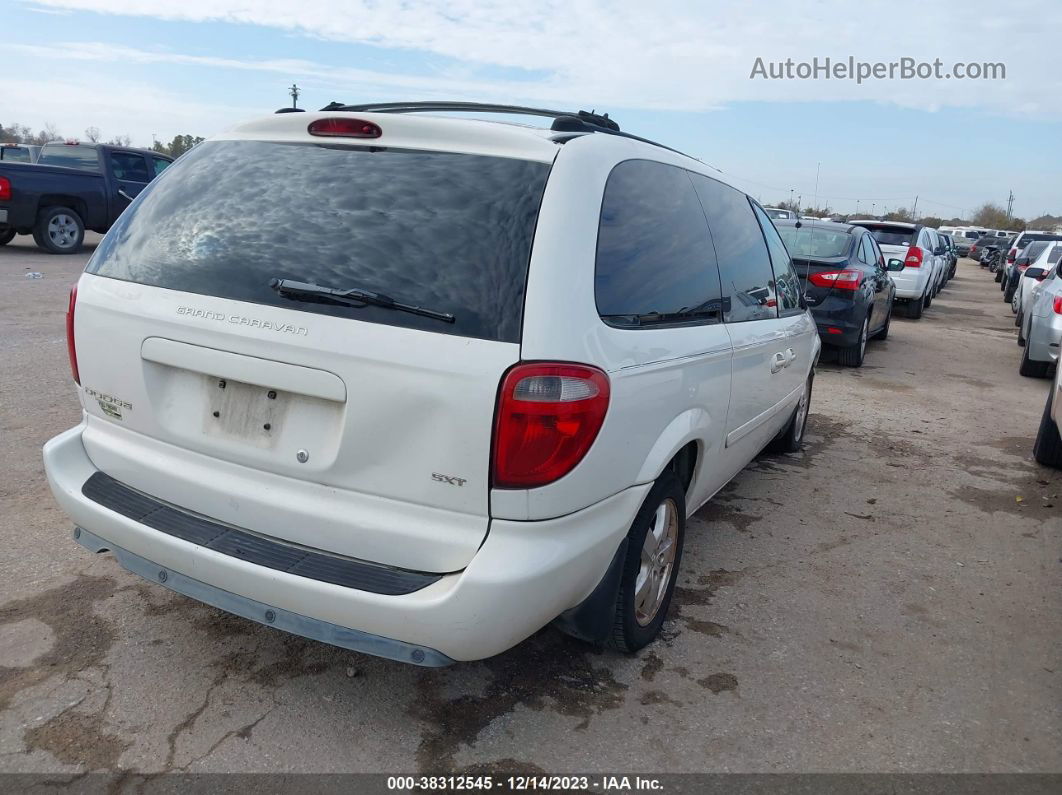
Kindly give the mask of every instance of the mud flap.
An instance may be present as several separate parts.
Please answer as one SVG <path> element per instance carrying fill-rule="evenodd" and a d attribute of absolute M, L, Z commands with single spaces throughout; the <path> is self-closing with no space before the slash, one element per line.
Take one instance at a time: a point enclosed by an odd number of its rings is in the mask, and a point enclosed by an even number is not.
<path fill-rule="evenodd" d="M 552 622 L 554 626 L 567 635 L 595 644 L 603 643 L 609 635 L 612 629 L 615 611 L 615 604 L 621 580 L 628 540 L 625 536 L 620 543 L 605 573 L 591 594 L 578 605 L 565 611 Z"/>

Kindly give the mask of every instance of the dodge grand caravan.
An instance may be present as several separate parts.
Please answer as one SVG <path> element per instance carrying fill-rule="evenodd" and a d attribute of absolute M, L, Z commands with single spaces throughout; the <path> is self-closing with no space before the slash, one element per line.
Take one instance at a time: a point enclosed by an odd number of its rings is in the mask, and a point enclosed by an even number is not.
<path fill-rule="evenodd" d="M 80 424 L 46 443 L 44 457 L 50 486 L 87 550 L 112 552 L 125 568 L 174 590 L 249 619 L 340 646 L 421 665 L 478 659 L 506 650 L 550 622 L 578 637 L 630 652 L 653 640 L 665 618 L 679 568 L 687 519 L 768 444 L 791 452 L 801 447 L 820 344 L 786 248 L 763 209 L 699 161 L 622 132 L 607 116 L 556 113 L 550 129 L 413 113 L 438 106 L 330 106 L 324 112 L 283 114 L 246 124 L 194 148 L 144 190 L 100 244 L 71 294 L 67 318 L 70 361 L 84 415 Z"/>

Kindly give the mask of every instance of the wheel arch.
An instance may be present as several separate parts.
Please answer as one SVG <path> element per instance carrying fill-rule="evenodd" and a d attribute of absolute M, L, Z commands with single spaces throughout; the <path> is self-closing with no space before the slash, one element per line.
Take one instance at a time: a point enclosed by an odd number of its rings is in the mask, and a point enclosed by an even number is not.
<path fill-rule="evenodd" d="M 81 220 L 83 225 L 85 225 L 87 207 L 83 199 L 73 196 L 62 194 L 45 194 L 40 197 L 37 209 L 37 217 L 45 210 L 51 207 L 59 206 L 72 210 L 77 213 Z"/>
<path fill-rule="evenodd" d="M 703 454 L 714 431 L 721 433 L 725 414 L 720 418 L 714 418 L 701 408 L 691 408 L 676 416 L 661 433 L 646 457 L 638 474 L 636 483 L 654 482 L 664 471 L 671 469 L 679 478 L 688 497 L 703 459 Z"/>

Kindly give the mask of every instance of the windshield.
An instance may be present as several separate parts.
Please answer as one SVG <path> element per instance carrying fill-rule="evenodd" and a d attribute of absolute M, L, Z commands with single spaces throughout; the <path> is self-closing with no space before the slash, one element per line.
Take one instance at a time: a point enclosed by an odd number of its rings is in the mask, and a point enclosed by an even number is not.
<path fill-rule="evenodd" d="M 847 256 L 852 239 L 850 234 L 846 231 L 827 230 L 819 227 L 805 225 L 798 229 L 794 226 L 785 225 L 777 229 L 792 257 L 818 259 L 843 257 Z"/>
<path fill-rule="evenodd" d="M 203 143 L 181 157 L 145 190 L 140 201 L 123 215 L 97 251 L 87 270 L 99 275 L 171 289 L 391 325 L 508 342 L 519 342 L 527 269 L 539 205 L 549 170 L 548 164 L 508 158 L 438 152 L 360 148 L 336 145 L 224 141 Z M 357 308 L 331 302 L 294 302 L 269 287 L 274 277 L 339 289 L 357 288 L 384 294 L 398 301 L 455 315 L 452 324 L 376 306 Z"/>

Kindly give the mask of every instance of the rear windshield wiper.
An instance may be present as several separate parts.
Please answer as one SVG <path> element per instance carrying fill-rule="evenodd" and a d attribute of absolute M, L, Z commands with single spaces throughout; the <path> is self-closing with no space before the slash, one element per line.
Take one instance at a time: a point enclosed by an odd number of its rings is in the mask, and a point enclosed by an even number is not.
<path fill-rule="evenodd" d="M 272 278 L 269 286 L 281 295 L 293 299 L 307 298 L 334 302 L 359 307 L 369 305 L 401 311 L 450 323 L 455 323 L 455 315 L 399 302 L 387 295 L 357 288 L 345 289 L 335 289 L 314 284 L 284 279 Z"/>

